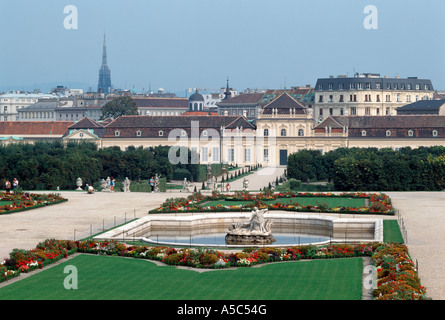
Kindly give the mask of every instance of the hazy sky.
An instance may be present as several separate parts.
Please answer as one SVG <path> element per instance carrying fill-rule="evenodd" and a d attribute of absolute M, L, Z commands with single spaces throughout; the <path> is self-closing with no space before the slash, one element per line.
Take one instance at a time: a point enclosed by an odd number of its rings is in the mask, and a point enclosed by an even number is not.
<path fill-rule="evenodd" d="M 107 34 L 108 64 L 111 70 L 112 84 L 116 88 L 143 90 L 163 88 L 167 91 L 183 93 L 190 87 L 216 89 L 224 86 L 229 76 L 231 86 L 239 90 L 247 88 L 279 88 L 309 84 L 314 86 L 317 78 L 367 72 L 400 77 L 416 76 L 431 79 L 436 89 L 445 90 L 445 19 L 445 0 L 268 0 L 29 0 L 1 1 L 0 5 L 0 90 L 18 89 L 57 83 L 64 85 L 73 82 L 97 90 L 98 73 L 101 63 L 103 33 Z M 374 5 L 378 11 L 378 30 L 367 30 L 362 23 L 368 15 L 363 10 L 368 5 Z M 64 7 L 73 4 L 78 12 L 78 29 L 66 30 Z"/>

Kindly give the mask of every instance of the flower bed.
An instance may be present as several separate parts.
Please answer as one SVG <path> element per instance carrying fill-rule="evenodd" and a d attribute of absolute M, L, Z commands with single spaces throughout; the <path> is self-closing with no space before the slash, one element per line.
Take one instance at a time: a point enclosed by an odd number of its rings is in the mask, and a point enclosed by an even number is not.
<path fill-rule="evenodd" d="M 257 207 L 261 209 L 266 208 L 270 210 L 281 210 L 301 212 L 347 213 L 356 214 L 371 214 L 394 215 L 395 212 L 391 204 L 391 200 L 387 195 L 379 193 L 340 193 L 336 194 L 332 193 L 298 193 L 292 192 L 280 193 L 266 192 L 255 194 L 247 192 L 237 192 L 233 194 L 221 194 L 217 192 L 213 192 L 211 196 L 205 196 L 200 193 L 195 193 L 187 198 L 175 198 L 167 199 L 159 208 L 149 211 L 149 213 L 169 213 L 192 212 L 234 212 L 251 211 L 253 207 Z M 293 198 L 300 197 L 327 198 L 361 198 L 369 200 L 369 207 L 346 207 L 344 206 L 330 207 L 326 205 L 301 205 L 297 203 L 286 203 L 280 202 L 280 199 Z M 216 200 L 233 200 L 247 203 L 239 205 L 227 205 L 219 204 L 215 206 L 204 206 L 205 202 Z M 272 201 L 276 201 L 271 204 L 267 204 L 263 201 Z"/>
<path fill-rule="evenodd" d="M 0 201 L 6 201 L 10 204 L 0 206 L 0 215 L 13 213 L 50 205 L 67 201 L 69 201 L 58 194 L 43 194 L 25 193 L 7 194 L 3 192 L 0 195 Z"/>
<path fill-rule="evenodd" d="M 9 258 L 0 261 L 0 270 L 4 270 L 9 273 L 9 277 L 5 276 L 0 278 L 0 282 L 7 280 L 14 276 L 17 276 L 21 273 L 26 273 L 36 269 L 42 268 L 47 265 L 55 262 L 77 251 L 77 243 L 70 241 L 61 241 L 50 239 L 36 245 L 36 248 L 31 250 L 15 249 L 9 254 Z"/>
<path fill-rule="evenodd" d="M 76 252 L 95 254 L 120 256 L 161 261 L 170 265 L 186 266 L 196 268 L 209 268 L 250 267 L 257 264 L 282 261 L 294 261 L 304 259 L 326 259 L 360 257 L 371 257 L 377 272 L 377 287 L 373 292 L 375 300 L 388 300 L 392 299 L 411 300 L 419 300 L 426 299 L 426 289 L 422 287 L 414 265 L 409 256 L 407 247 L 403 245 L 394 243 L 338 244 L 323 246 L 306 245 L 284 248 L 249 248 L 242 251 L 229 253 L 211 249 L 195 249 L 185 248 L 179 249 L 163 246 L 157 247 L 128 245 L 117 241 L 104 241 L 86 240 L 82 241 L 58 240 L 50 239 L 38 244 L 34 250 L 24 250 L 14 249 L 10 254 L 10 259 L 0 260 L 0 282 L 10 279 L 18 275 L 22 272 L 29 272 L 35 269 L 43 267 Z"/>

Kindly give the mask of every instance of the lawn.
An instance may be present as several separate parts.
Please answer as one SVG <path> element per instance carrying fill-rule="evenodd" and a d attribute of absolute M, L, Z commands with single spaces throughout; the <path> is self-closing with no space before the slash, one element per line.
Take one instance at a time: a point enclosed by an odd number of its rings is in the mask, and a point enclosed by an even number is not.
<path fill-rule="evenodd" d="M 216 270 L 201 273 L 191 270 L 184 270 L 171 266 L 158 266 L 150 261 L 117 257 L 82 254 L 60 264 L 0 289 L 0 299 L 27 300 L 138 300 L 300 300 L 360 300 L 362 296 L 362 277 L 363 267 L 361 258 L 349 258 L 326 260 L 299 261 L 267 264 L 257 267 Z M 78 276 L 78 290 L 68 290 L 64 288 L 64 279 L 69 275 L 63 271 L 66 265 L 76 266 Z"/>
<path fill-rule="evenodd" d="M 356 208 L 361 207 L 365 207 L 365 199 L 361 198 L 353 198 L 331 197 L 295 197 L 293 198 L 281 198 L 274 200 L 263 200 L 263 202 L 269 205 L 278 202 L 285 204 L 298 203 L 301 205 L 305 206 L 309 205 L 316 206 L 321 204 L 326 205 L 331 208 L 336 207 L 351 207 Z M 204 206 L 215 206 L 219 204 L 227 206 L 234 206 L 241 205 L 249 203 L 249 201 L 223 200 L 218 200 L 214 201 L 209 201 L 202 204 Z"/>

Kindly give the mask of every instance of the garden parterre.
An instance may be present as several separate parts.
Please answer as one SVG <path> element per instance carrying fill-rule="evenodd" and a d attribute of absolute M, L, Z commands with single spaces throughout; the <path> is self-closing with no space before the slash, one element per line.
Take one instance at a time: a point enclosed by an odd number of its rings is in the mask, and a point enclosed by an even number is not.
<path fill-rule="evenodd" d="M 255 207 L 262 209 L 267 208 L 270 210 L 281 210 L 301 212 L 347 213 L 360 214 L 371 214 L 394 215 L 395 211 L 391 204 L 391 200 L 387 195 L 380 193 L 363 193 L 359 192 L 347 193 L 305 193 L 295 192 L 275 193 L 267 190 L 260 193 L 250 193 L 246 191 L 229 194 L 222 194 L 216 191 L 212 192 L 211 196 L 205 196 L 199 192 L 194 193 L 186 198 L 172 198 L 168 199 L 158 208 L 150 211 L 149 213 L 211 212 L 229 212 L 250 211 Z M 280 199 L 295 198 L 301 197 L 322 198 L 360 198 L 369 200 L 369 206 L 355 207 L 338 206 L 334 207 L 330 207 L 324 204 L 310 205 L 302 205 L 298 203 L 288 203 L 280 202 Z M 215 206 L 206 206 L 205 202 L 219 200 L 222 202 L 226 200 L 235 200 L 245 202 L 245 204 L 235 205 L 229 205 L 219 204 Z M 270 204 L 271 200 L 274 203 Z"/>
<path fill-rule="evenodd" d="M 323 246 L 306 245 L 286 248 L 261 248 L 257 249 L 249 248 L 242 251 L 229 253 L 211 249 L 195 249 L 185 248 L 179 249 L 168 247 L 127 245 L 117 241 L 99 241 L 91 240 L 77 241 L 49 239 L 37 245 L 35 249 L 31 250 L 14 249 L 8 258 L 0 261 L 0 282 L 6 281 L 12 278 L 39 268 L 43 268 L 47 265 L 64 258 L 75 252 L 94 254 L 121 256 L 143 259 L 157 260 L 170 265 L 186 266 L 196 268 L 208 268 L 249 267 L 258 264 L 281 261 L 292 261 L 304 259 L 325 259 L 359 257 L 370 256 L 377 271 L 377 288 L 373 291 L 375 300 L 418 300 L 427 299 L 425 288 L 421 286 L 414 264 L 411 260 L 406 246 L 395 243 L 338 244 Z"/>
<path fill-rule="evenodd" d="M 13 193 L 8 193 L 2 192 L 0 195 L 0 215 L 5 214 L 9 214 L 45 206 L 67 201 L 66 199 L 57 194 L 52 193 L 48 194 L 26 193 L 20 191 Z M 2 202 L 8 203 L 4 205 L 1 205 Z"/>

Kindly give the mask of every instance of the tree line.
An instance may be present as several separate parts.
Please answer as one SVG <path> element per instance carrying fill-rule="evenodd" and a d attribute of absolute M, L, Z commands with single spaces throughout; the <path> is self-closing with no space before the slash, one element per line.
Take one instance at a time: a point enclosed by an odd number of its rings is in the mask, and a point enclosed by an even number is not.
<path fill-rule="evenodd" d="M 324 154 L 316 150 L 302 150 L 296 153 L 289 155 L 287 173 L 289 178 L 293 178 L 304 182 L 315 181 L 327 181 L 333 183 L 337 191 L 441 191 L 445 189 L 445 147 L 436 146 L 434 147 L 421 147 L 413 149 L 409 147 L 394 150 L 390 148 L 379 149 L 375 148 L 341 148 Z"/>
<path fill-rule="evenodd" d="M 65 144 L 61 141 L 38 141 L 33 144 L 12 144 L 0 146 L 0 181 L 4 187 L 6 179 L 10 181 L 16 177 L 19 181 L 19 187 L 25 190 L 56 190 L 58 186 L 60 190 L 74 190 L 76 186 L 76 179 L 80 177 L 84 183 L 91 185 L 99 185 L 100 180 L 112 177 L 120 181 L 127 177 L 131 180 L 147 180 L 157 174 L 170 180 L 173 176 L 173 172 L 178 169 L 185 169 L 192 173 L 194 177 L 198 176 L 199 164 L 191 164 L 191 152 L 188 152 L 188 163 L 171 164 L 168 157 L 170 146 L 159 146 L 147 148 L 129 146 L 124 152 L 118 147 L 98 148 L 96 144 L 91 142 L 69 142 Z"/>

